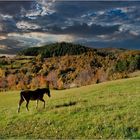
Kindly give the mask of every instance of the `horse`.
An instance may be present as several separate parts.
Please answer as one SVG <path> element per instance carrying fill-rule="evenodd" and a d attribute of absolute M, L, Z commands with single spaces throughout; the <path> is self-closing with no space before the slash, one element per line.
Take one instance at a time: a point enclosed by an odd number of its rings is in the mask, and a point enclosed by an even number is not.
<path fill-rule="evenodd" d="M 50 93 L 50 89 L 48 88 L 39 88 L 35 90 L 24 90 L 20 92 L 20 98 L 18 106 L 18 114 L 20 112 L 20 108 L 22 103 L 25 101 L 26 101 L 26 107 L 27 111 L 29 111 L 28 106 L 30 100 L 36 100 L 37 101 L 36 104 L 36 110 L 38 108 L 38 104 L 39 100 L 43 102 L 44 102 L 44 109 L 45 107 L 45 99 L 44 101 L 43 97 L 45 93 L 50 97 L 51 97 Z"/>

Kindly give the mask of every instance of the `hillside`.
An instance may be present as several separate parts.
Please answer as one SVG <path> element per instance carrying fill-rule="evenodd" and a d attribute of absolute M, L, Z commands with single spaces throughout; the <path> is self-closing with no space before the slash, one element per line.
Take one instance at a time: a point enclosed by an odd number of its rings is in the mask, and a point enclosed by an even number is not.
<path fill-rule="evenodd" d="M 73 55 L 77 55 L 87 52 L 91 50 L 95 50 L 78 44 L 75 44 L 63 42 L 61 43 L 55 43 L 39 47 L 34 47 L 28 48 L 23 50 L 18 53 L 20 55 L 30 56 L 34 56 L 41 55 L 41 56 L 46 58 L 56 56 L 56 57 L 58 56 Z"/>
<path fill-rule="evenodd" d="M 0 91 L 7 90 L 32 89 L 39 87 L 43 87 L 46 86 L 46 82 L 50 80 L 50 87 L 56 89 L 65 89 L 74 87 L 78 87 L 86 85 L 99 83 L 111 80 L 132 77 L 132 73 L 136 72 L 140 70 L 140 51 L 134 50 L 116 49 L 112 48 L 106 49 L 91 49 L 87 47 L 69 43 L 63 43 L 58 43 L 47 46 L 36 48 L 31 48 L 24 51 L 24 55 L 31 54 L 36 56 L 25 56 L 19 55 L 15 57 L 11 58 L 5 57 L 0 57 Z"/>
<path fill-rule="evenodd" d="M 46 108 L 42 109 L 42 104 L 40 101 L 38 110 L 35 109 L 35 102 L 31 101 L 29 107 L 30 111 L 28 113 L 25 108 L 25 102 L 23 105 L 19 114 L 17 114 L 17 106 L 19 98 L 19 91 L 13 91 L 5 92 L 0 94 L 0 139 L 8 139 L 6 138 L 15 139 L 70 139 L 74 138 L 81 139 L 140 139 L 140 124 L 139 126 L 140 118 L 140 87 L 139 85 L 140 81 L 140 77 L 120 80 L 98 84 L 65 90 L 51 90 L 52 98 L 45 96 L 46 104 Z"/>

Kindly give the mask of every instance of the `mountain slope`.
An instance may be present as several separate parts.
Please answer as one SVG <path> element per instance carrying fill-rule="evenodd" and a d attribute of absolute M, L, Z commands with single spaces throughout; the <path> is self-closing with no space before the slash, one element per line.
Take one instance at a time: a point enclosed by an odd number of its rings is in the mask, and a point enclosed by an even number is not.
<path fill-rule="evenodd" d="M 42 109 L 43 104 L 39 101 L 39 108 L 37 111 L 35 108 L 35 102 L 31 101 L 29 107 L 30 111 L 26 112 L 25 103 L 22 106 L 20 114 L 16 114 L 19 97 L 19 91 L 5 92 L 0 94 L 0 127 L 0 138 L 3 139 L 11 138 L 22 139 L 73 139 L 71 138 L 80 139 L 140 139 L 140 124 L 139 126 L 140 118 L 140 87 L 139 85 L 140 81 L 140 77 L 136 77 L 138 78 L 134 78 L 109 82 L 76 88 L 71 89 L 67 90 L 51 90 L 52 98 L 45 96 L 46 104 L 46 108 Z"/>

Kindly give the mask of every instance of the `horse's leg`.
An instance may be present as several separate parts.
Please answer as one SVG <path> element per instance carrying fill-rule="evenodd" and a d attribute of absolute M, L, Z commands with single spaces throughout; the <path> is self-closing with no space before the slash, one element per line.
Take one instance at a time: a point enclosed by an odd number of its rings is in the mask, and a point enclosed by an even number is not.
<path fill-rule="evenodd" d="M 24 100 L 22 99 L 20 99 L 18 107 L 18 114 L 20 111 L 20 107 Z"/>
<path fill-rule="evenodd" d="M 38 100 L 36 100 L 36 110 L 38 107 Z"/>
<path fill-rule="evenodd" d="M 29 101 L 30 100 L 26 100 L 26 107 L 27 111 L 29 111 L 28 107 Z"/>
<path fill-rule="evenodd" d="M 45 107 L 45 100 L 44 99 L 40 99 L 40 101 L 44 102 L 44 109 Z"/>

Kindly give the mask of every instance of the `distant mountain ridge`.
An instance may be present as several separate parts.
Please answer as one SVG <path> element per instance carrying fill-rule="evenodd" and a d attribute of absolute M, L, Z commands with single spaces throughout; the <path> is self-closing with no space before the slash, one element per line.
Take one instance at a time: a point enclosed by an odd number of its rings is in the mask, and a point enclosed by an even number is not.
<path fill-rule="evenodd" d="M 34 56 L 41 55 L 43 59 L 44 58 L 48 58 L 61 56 L 70 55 L 79 55 L 85 53 L 95 53 L 96 55 L 100 55 L 104 57 L 107 56 L 116 56 L 116 58 L 118 54 L 128 51 L 127 49 L 119 48 L 92 48 L 78 44 L 63 42 L 59 43 L 55 43 L 49 44 L 43 46 L 37 47 L 26 48 L 22 50 L 21 50 L 16 54 L 20 55 L 29 56 Z M 138 51 L 136 50 L 136 52 L 140 52 Z M 135 53 L 135 50 L 134 51 Z"/>
<path fill-rule="evenodd" d="M 32 56 L 36 56 L 40 54 L 41 55 L 44 57 L 49 58 L 47 57 L 59 56 L 72 55 L 76 55 L 88 52 L 88 51 L 92 51 L 96 49 L 86 47 L 78 44 L 66 43 L 67 42 L 62 42 L 60 43 L 55 43 L 39 47 L 35 47 L 29 48 L 22 50 L 18 53 L 19 55 Z"/>

